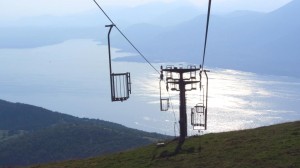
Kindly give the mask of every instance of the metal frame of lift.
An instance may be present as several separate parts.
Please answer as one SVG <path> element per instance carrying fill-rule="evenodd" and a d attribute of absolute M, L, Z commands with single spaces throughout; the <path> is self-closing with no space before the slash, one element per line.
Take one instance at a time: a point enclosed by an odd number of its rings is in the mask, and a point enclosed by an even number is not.
<path fill-rule="evenodd" d="M 162 81 L 164 77 L 163 73 L 165 72 L 166 76 L 166 87 L 168 91 L 169 89 L 169 85 L 171 86 L 170 90 L 173 91 L 178 91 L 180 92 L 179 97 L 180 102 L 179 111 L 180 115 L 179 113 L 180 121 L 179 119 L 180 131 L 180 136 L 179 140 L 180 142 L 184 142 L 185 138 L 187 135 L 187 120 L 186 99 L 186 91 L 196 90 L 196 84 L 201 82 L 196 80 L 196 72 L 201 70 L 195 66 L 188 66 L 187 68 L 183 68 L 183 66 L 176 67 L 168 65 L 165 69 L 161 66 L 161 71 L 160 78 Z M 166 99 L 162 99 L 160 96 L 161 107 L 162 107 L 162 102 L 165 101 L 170 101 Z M 161 108 L 161 110 L 165 112 L 167 108 Z M 186 86 L 191 86 L 188 90 Z M 189 76 L 185 75 L 183 74 L 189 74 Z"/>
<path fill-rule="evenodd" d="M 201 70 L 199 74 L 200 78 L 200 100 L 202 99 L 201 103 L 196 104 L 192 109 L 191 107 L 191 125 L 192 125 L 194 130 L 207 130 L 207 116 L 208 98 L 208 77 L 207 72 L 210 72 L 207 70 Z M 202 73 L 206 74 L 205 75 L 206 83 L 205 88 L 202 84 Z"/>
<path fill-rule="evenodd" d="M 110 35 L 112 28 L 116 25 L 112 24 L 111 25 L 107 25 L 104 27 L 109 27 L 108 38 L 108 45 L 109 61 L 110 79 L 111 97 L 111 102 L 120 101 L 122 102 L 128 99 L 130 94 L 131 94 L 131 79 L 130 74 L 129 72 L 123 73 L 112 73 L 111 53 L 110 36 Z"/>

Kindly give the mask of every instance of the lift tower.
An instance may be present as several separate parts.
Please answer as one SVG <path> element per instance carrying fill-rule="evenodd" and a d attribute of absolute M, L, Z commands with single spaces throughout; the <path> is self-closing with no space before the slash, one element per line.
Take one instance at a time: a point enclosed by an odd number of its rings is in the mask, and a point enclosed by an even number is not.
<path fill-rule="evenodd" d="M 180 142 L 184 142 L 185 138 L 187 135 L 187 118 L 186 95 L 186 91 L 196 90 L 196 84 L 201 82 L 196 80 L 196 75 L 197 71 L 200 71 L 200 68 L 196 68 L 196 66 L 188 66 L 188 68 L 168 66 L 164 69 L 165 68 L 161 67 L 161 80 L 163 77 L 163 72 L 167 73 L 166 74 L 166 78 L 167 90 L 169 90 L 169 85 L 171 86 L 171 90 L 174 91 L 179 91 L 180 93 L 179 95 L 180 105 L 179 109 L 180 113 L 180 118 L 179 122 L 180 126 L 180 136 L 179 140 Z M 188 88 L 185 86 L 189 85 L 190 87 Z"/>

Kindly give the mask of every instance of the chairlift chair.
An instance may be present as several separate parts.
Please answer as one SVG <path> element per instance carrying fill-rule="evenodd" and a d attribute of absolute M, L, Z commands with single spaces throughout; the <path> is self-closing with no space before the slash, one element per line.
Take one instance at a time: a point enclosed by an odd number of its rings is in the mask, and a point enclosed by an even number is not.
<path fill-rule="evenodd" d="M 111 102 L 120 101 L 122 102 L 128 99 L 130 94 L 131 94 L 131 81 L 130 74 L 129 72 L 125 73 L 113 73 L 112 70 L 111 56 L 110 39 L 110 35 L 112 28 L 116 25 L 112 24 L 110 25 L 106 25 L 106 27 L 109 27 L 108 38 L 108 44 L 109 62 L 110 77 L 111 93 Z"/>
<path fill-rule="evenodd" d="M 174 83 L 171 83 L 171 90 L 174 91 L 179 91 L 179 85 Z"/>
<path fill-rule="evenodd" d="M 160 98 L 160 105 L 161 111 L 168 111 L 170 106 L 169 98 Z"/>
<path fill-rule="evenodd" d="M 191 80 L 196 79 L 196 71 L 191 71 L 190 74 L 190 79 L 193 79 Z M 189 65 L 188 68 L 191 69 L 195 69 L 198 68 L 194 65 Z"/>
<path fill-rule="evenodd" d="M 200 100 L 202 101 L 192 108 L 191 113 L 191 119 L 192 125 L 194 130 L 206 130 L 207 128 L 207 109 L 208 91 L 208 79 L 207 72 L 210 72 L 206 70 L 201 70 L 200 74 L 199 72 L 200 80 Z M 202 84 L 202 73 L 204 73 L 206 82 L 203 86 Z"/>
<path fill-rule="evenodd" d="M 196 107 L 195 107 L 191 109 L 191 125 L 192 125 L 194 130 L 206 130 L 206 121 L 205 117 L 206 119 L 205 113 L 198 113 L 196 109 Z"/>
<path fill-rule="evenodd" d="M 173 79 L 173 75 L 172 72 L 167 72 L 166 74 L 166 78 L 167 82 L 168 80 L 172 80 Z M 167 65 L 166 68 L 169 69 L 173 69 L 173 65 Z"/>
<path fill-rule="evenodd" d="M 111 76 L 111 84 L 112 98 L 111 96 L 112 101 L 124 101 L 128 99 L 130 94 L 131 94 L 131 82 L 130 73 L 126 72 L 128 73 L 116 73 L 118 74 L 112 73 Z"/>
<path fill-rule="evenodd" d="M 194 106 L 195 110 L 196 113 L 200 113 L 204 114 L 205 112 L 205 105 L 204 107 L 203 103 L 198 103 L 195 107 Z"/>
<path fill-rule="evenodd" d="M 161 74 L 160 82 L 159 86 L 160 84 L 159 88 L 160 86 L 160 110 L 163 111 L 168 111 L 169 107 L 170 107 L 169 98 L 162 98 L 161 82 L 163 79 L 163 74 Z"/>

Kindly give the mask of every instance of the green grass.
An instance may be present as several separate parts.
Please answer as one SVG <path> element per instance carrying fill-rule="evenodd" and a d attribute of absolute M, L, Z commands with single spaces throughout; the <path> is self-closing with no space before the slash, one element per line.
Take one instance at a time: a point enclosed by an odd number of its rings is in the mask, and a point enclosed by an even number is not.
<path fill-rule="evenodd" d="M 177 141 L 170 141 L 163 147 L 157 147 L 153 144 L 145 147 L 123 152 L 90 159 L 68 161 L 64 162 L 33 166 L 32 168 L 95 168 L 104 167 L 121 168 L 146 167 L 161 168 L 188 168 L 192 167 L 219 168 L 282 168 L 300 168 L 300 122 L 288 123 L 254 129 L 239 131 L 212 134 L 208 134 L 200 137 L 191 137 L 186 140 L 180 152 L 176 154 Z"/>

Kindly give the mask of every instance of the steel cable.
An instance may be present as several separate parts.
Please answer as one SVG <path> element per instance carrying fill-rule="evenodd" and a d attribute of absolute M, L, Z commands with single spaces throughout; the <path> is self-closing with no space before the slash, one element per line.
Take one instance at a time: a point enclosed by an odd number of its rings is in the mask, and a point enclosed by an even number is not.
<path fill-rule="evenodd" d="M 118 27 L 112 20 L 108 15 L 103 9 L 97 2 L 96 0 L 93 0 L 95 3 L 103 13 L 116 28 L 119 32 L 127 41 L 139 54 L 156 72 L 160 74 L 160 73 L 150 62 L 137 48 L 126 36 Z"/>

